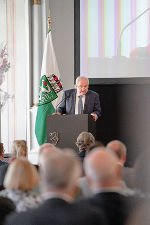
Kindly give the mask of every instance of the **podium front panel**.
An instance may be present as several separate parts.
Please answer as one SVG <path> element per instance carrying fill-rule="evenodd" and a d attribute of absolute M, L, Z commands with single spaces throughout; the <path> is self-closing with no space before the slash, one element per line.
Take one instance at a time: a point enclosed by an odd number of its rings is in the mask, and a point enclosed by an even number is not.
<path fill-rule="evenodd" d="M 80 115 L 48 115 L 47 118 L 47 142 L 50 143 L 54 144 L 58 147 L 63 148 L 71 148 L 76 151 L 78 150 L 76 144 L 75 145 L 78 136 L 82 131 L 91 132 L 95 137 L 96 128 L 96 124 L 90 116 L 86 114 L 82 114 Z"/>

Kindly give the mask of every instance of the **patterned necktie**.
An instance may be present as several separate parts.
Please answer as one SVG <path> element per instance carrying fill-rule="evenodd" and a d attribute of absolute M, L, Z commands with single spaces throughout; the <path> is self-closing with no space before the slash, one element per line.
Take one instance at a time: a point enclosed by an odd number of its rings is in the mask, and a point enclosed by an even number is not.
<path fill-rule="evenodd" d="M 82 99 L 82 95 L 79 96 L 78 107 L 78 114 L 83 114 L 83 108 Z"/>

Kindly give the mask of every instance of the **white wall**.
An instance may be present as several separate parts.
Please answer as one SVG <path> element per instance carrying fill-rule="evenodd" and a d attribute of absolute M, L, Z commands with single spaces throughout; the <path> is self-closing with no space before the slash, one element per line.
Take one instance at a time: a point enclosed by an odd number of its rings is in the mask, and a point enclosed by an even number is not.
<path fill-rule="evenodd" d="M 29 157 L 33 155 L 31 158 L 32 161 L 36 161 L 38 148 L 34 133 L 34 124 L 36 116 L 36 107 L 31 104 L 36 102 L 34 102 L 33 88 L 34 84 L 34 80 L 40 80 L 40 69 L 42 61 L 38 62 L 33 61 L 32 38 L 31 34 L 32 32 L 32 24 L 33 20 L 32 13 L 33 7 L 31 4 L 31 0 L 17 0 L 11 1 L 0 0 L 0 27 L 1 29 L 0 42 L 6 41 L 8 45 L 8 52 L 11 64 L 11 68 L 8 72 L 6 82 L 2 87 L 11 94 L 15 94 L 15 99 L 11 102 L 9 99 L 4 109 L 2 115 L 2 122 L 1 135 L 7 151 L 11 151 L 11 144 L 14 139 L 23 139 L 27 140 L 29 151 Z M 36 36 L 41 37 L 41 41 L 37 47 L 39 54 L 43 54 L 43 48 L 46 37 L 47 26 L 46 22 L 49 8 L 51 12 L 52 32 L 53 42 L 64 89 L 68 89 L 74 87 L 74 0 L 41 0 L 41 5 L 39 6 L 41 11 L 39 14 L 41 20 L 40 25 L 42 34 Z M 39 68 L 35 78 L 33 72 L 33 62 L 36 69 Z"/>
<path fill-rule="evenodd" d="M 26 121 L 27 99 L 27 91 L 26 80 L 27 76 L 26 69 L 26 55 L 25 51 L 26 47 L 25 34 L 25 20 L 24 1 L 17 0 L 11 1 L 6 1 L 2 0 L 4 1 L 0 1 L 0 22 L 1 20 L 0 27 L 1 32 L 0 39 L 0 43 L 2 42 L 7 43 L 8 56 L 10 63 L 10 68 L 6 75 L 6 79 L 1 88 L 5 91 L 14 96 L 14 100 L 8 100 L 3 108 L 1 115 L 1 140 L 4 144 L 6 152 L 10 152 L 13 139 L 26 139 Z"/>
<path fill-rule="evenodd" d="M 73 87 L 74 85 L 74 0 L 49 0 L 49 6 L 51 14 L 52 26 L 52 33 L 54 46 L 60 72 L 64 88 L 64 89 L 68 89 Z"/>
<path fill-rule="evenodd" d="M 52 32 L 53 43 L 57 60 L 61 78 L 64 90 L 75 87 L 74 86 L 74 0 L 42 0 L 41 3 L 42 11 L 45 7 L 46 14 L 45 12 L 45 16 L 47 17 L 49 9 L 50 9 L 51 18 Z M 38 144 L 37 144 L 34 132 L 36 113 L 37 108 L 33 106 L 30 110 L 30 123 L 29 125 L 30 129 L 29 140 L 28 142 L 30 146 L 29 157 L 30 161 L 31 161 L 36 164 L 37 158 L 38 148 Z M 47 18 L 43 18 L 43 22 L 45 22 Z M 45 40 L 46 38 L 46 33 L 45 35 Z"/>

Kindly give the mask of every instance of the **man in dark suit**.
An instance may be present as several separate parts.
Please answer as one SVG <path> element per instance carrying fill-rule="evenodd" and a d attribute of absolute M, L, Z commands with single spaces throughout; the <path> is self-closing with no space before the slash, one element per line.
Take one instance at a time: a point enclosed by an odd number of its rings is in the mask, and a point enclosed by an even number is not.
<path fill-rule="evenodd" d="M 101 110 L 99 96 L 96 92 L 89 90 L 88 91 L 89 86 L 89 82 L 88 78 L 81 76 L 76 79 L 75 89 L 66 90 L 62 98 L 62 102 L 60 104 L 57 109 L 57 113 L 58 115 L 63 114 L 82 114 L 80 113 L 86 114 L 90 114 L 93 118 L 96 121 L 100 116 Z M 81 97 L 82 107 L 82 109 L 79 113 L 79 103 Z"/>
<path fill-rule="evenodd" d="M 84 164 L 85 171 L 87 179 L 94 194 L 92 197 L 79 201 L 80 205 L 86 205 L 88 204 L 104 210 L 105 215 L 108 220 L 108 225 L 124 225 L 131 211 L 132 207 L 131 202 L 131 198 L 124 195 L 122 189 L 120 185 L 120 168 L 118 165 L 118 160 L 115 154 L 111 152 L 106 151 L 106 148 L 97 148 L 90 153 L 85 159 Z"/>
<path fill-rule="evenodd" d="M 102 213 L 97 211 L 93 208 L 86 206 L 80 206 L 79 204 L 75 204 L 71 203 L 72 199 L 75 194 L 76 190 L 76 183 L 81 173 L 81 168 L 80 161 L 75 157 L 73 153 L 60 151 L 54 152 L 48 155 L 48 154 L 43 152 L 43 158 L 40 165 L 41 184 L 43 196 L 44 201 L 42 205 L 35 209 L 33 209 L 27 212 L 12 215 L 7 219 L 6 224 L 9 225 L 46 225 L 50 224 L 55 225 L 106 225 L 106 222 Z"/>

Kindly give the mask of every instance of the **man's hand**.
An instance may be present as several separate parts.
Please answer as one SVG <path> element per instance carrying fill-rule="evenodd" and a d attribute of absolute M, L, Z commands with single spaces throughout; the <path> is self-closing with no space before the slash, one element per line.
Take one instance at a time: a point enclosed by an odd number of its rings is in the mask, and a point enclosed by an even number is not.
<path fill-rule="evenodd" d="M 97 114 L 93 113 L 91 113 L 92 118 L 93 116 L 93 118 L 95 122 L 98 118 Z"/>
<path fill-rule="evenodd" d="M 57 113 L 53 113 L 52 115 L 61 115 L 61 113 L 59 112 L 55 112 Z"/>

